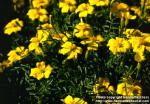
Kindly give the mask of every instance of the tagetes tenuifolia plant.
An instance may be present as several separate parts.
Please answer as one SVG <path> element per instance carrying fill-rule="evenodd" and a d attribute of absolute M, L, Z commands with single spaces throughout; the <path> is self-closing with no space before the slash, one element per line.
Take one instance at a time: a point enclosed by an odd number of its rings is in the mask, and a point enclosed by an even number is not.
<path fill-rule="evenodd" d="M 13 19 L 4 26 L 4 34 L 13 41 L 12 48 L 7 54 L 2 55 L 3 59 L 0 63 L 0 72 L 7 75 L 9 79 L 14 85 L 23 86 L 24 94 L 20 94 L 17 101 L 20 103 L 51 104 L 96 104 L 96 96 L 107 95 L 114 96 L 140 96 L 144 95 L 145 86 L 149 86 L 147 83 L 150 64 L 149 65 L 150 57 L 150 31 L 145 29 L 150 25 L 150 0 L 144 0 L 123 0 L 29 0 L 28 9 L 24 11 L 25 15 L 22 14 L 22 18 Z M 12 74 L 16 74 L 15 78 Z"/>

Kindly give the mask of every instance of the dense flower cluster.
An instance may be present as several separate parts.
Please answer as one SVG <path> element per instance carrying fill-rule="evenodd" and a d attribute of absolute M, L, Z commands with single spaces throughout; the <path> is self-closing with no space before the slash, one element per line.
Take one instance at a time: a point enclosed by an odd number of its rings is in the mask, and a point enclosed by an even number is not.
<path fill-rule="evenodd" d="M 97 82 L 93 87 L 93 90 L 94 94 L 99 94 L 101 92 L 118 93 L 117 94 L 125 96 L 141 96 L 142 94 L 142 90 L 141 86 L 138 85 L 134 83 L 131 84 L 131 83 L 125 81 L 121 83 L 120 82 L 117 86 L 116 92 L 114 88 L 110 83 L 108 78 L 99 78 L 98 80 L 98 84 Z"/>
<path fill-rule="evenodd" d="M 127 20 L 130 19 L 136 19 L 136 16 L 135 15 L 131 15 L 130 11 L 128 10 L 130 9 L 128 5 L 124 3 L 120 3 L 116 2 L 116 4 L 115 2 L 112 8 L 111 7 L 111 12 L 115 14 L 117 17 L 122 18 Z"/>
<path fill-rule="evenodd" d="M 31 0 L 31 4 L 29 9 L 26 14 L 29 19 L 28 21 L 23 21 L 16 18 L 9 22 L 4 28 L 4 34 L 11 35 L 12 33 L 16 34 L 15 39 L 18 35 L 17 31 L 23 37 L 15 40 L 13 49 L 9 51 L 4 61 L 0 62 L 0 72 L 4 71 L 5 68 L 17 68 L 24 64 L 26 70 L 23 69 L 26 78 L 21 78 L 30 81 L 26 84 L 31 84 L 29 89 L 33 90 L 37 88 L 38 84 L 42 86 L 39 90 L 40 94 L 35 95 L 39 103 L 41 103 L 39 100 L 42 100 L 43 96 L 56 92 L 53 99 L 64 98 L 61 103 L 70 104 L 87 104 L 89 103 L 86 97 L 93 99 L 90 101 L 96 100 L 90 96 L 100 95 L 105 92 L 109 95 L 136 96 L 142 96 L 142 87 L 139 83 L 129 82 L 131 80 L 125 81 L 120 78 L 124 75 L 127 79 L 130 75 L 135 79 L 142 80 L 141 75 L 139 79 L 141 62 L 142 63 L 149 61 L 150 46 L 150 33 L 144 31 L 140 28 L 141 25 L 150 23 L 150 16 L 149 12 L 150 8 L 150 0 L 145 0 L 137 1 L 137 5 L 131 3 L 131 5 L 121 0 L 117 1 L 113 0 L 87 0 L 87 3 L 82 0 L 61 0 L 57 1 L 53 0 Z M 132 26 L 134 23 L 139 25 L 139 27 Z M 23 24 L 29 24 L 27 27 Z M 24 29 L 24 32 L 20 31 Z M 71 97 L 73 96 L 79 96 L 77 97 Z M 148 64 L 145 65 L 147 68 Z M 83 100 L 85 97 L 86 101 Z"/>
<path fill-rule="evenodd" d="M 35 51 L 35 53 L 40 55 L 40 54 L 44 53 L 43 52 L 40 46 L 40 45 L 44 44 L 45 40 L 46 42 L 49 36 L 49 32 L 47 32 L 53 28 L 51 24 L 44 24 L 41 26 L 42 28 L 37 30 L 37 32 L 36 36 L 31 38 L 30 41 L 30 43 L 28 47 L 29 47 L 29 51 Z"/>

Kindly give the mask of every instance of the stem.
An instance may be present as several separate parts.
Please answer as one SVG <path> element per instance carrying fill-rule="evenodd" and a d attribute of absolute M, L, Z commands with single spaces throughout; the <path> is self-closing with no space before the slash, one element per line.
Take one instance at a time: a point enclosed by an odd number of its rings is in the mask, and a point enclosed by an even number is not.
<path fill-rule="evenodd" d="M 119 33 L 120 35 L 123 29 L 124 23 L 124 18 L 121 18 L 120 22 Z"/>
<path fill-rule="evenodd" d="M 137 68 L 136 79 L 138 77 L 141 66 L 141 64 L 139 62 L 136 67 Z"/>
<path fill-rule="evenodd" d="M 38 100 L 37 104 L 42 104 L 41 98 L 39 97 L 38 96 Z"/>

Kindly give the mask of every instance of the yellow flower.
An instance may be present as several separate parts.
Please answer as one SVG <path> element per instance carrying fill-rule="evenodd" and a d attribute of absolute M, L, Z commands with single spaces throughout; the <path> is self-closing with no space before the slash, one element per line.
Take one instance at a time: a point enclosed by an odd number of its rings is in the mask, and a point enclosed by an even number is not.
<path fill-rule="evenodd" d="M 139 63 L 140 62 L 144 61 L 145 59 L 144 53 L 136 53 L 134 57 L 134 60 Z"/>
<path fill-rule="evenodd" d="M 98 36 L 93 36 L 86 39 L 80 42 L 81 44 L 86 45 L 87 45 L 87 50 L 95 50 L 95 52 L 98 48 L 100 44 L 101 46 L 101 42 L 105 41 L 104 40 L 102 36 L 100 35 L 96 35 Z"/>
<path fill-rule="evenodd" d="M 118 12 L 117 16 L 120 17 L 121 16 L 121 12 L 122 13 L 129 11 L 129 6 L 127 4 L 123 3 L 121 3 L 115 2 L 112 8 L 111 9 L 112 14 L 113 13 L 117 13 Z"/>
<path fill-rule="evenodd" d="M 37 55 L 41 55 L 43 52 L 40 46 L 40 40 L 36 37 L 32 37 L 30 40 L 31 43 L 30 43 L 28 47 L 29 49 L 29 51 L 31 51 L 35 50 L 35 52 Z"/>
<path fill-rule="evenodd" d="M 113 92 L 114 91 L 114 87 L 109 85 L 111 84 L 110 83 L 108 78 L 99 78 L 98 83 L 97 83 L 93 86 L 93 90 L 94 94 L 99 94 L 101 92 Z"/>
<path fill-rule="evenodd" d="M 142 33 L 142 35 L 144 38 L 144 44 L 145 48 L 149 53 L 150 51 L 150 34 L 148 33 Z"/>
<path fill-rule="evenodd" d="M 94 94 L 98 94 L 99 92 L 100 84 L 96 84 L 93 86 L 93 90 Z"/>
<path fill-rule="evenodd" d="M 0 63 L 0 73 L 4 71 L 4 69 L 9 67 L 12 66 L 12 62 L 9 61 L 9 60 L 5 60 L 1 62 Z"/>
<path fill-rule="evenodd" d="M 89 0 L 90 5 L 103 6 L 108 6 L 109 2 L 109 0 Z"/>
<path fill-rule="evenodd" d="M 123 38 L 116 37 L 115 39 L 110 39 L 108 42 L 107 46 L 109 46 L 109 50 L 114 54 L 121 53 L 123 53 L 127 52 L 128 49 L 130 49 L 130 43 L 128 42 L 129 41 Z"/>
<path fill-rule="evenodd" d="M 49 5 L 50 1 L 51 0 L 33 0 L 32 2 L 33 8 L 41 8 L 41 7 L 45 8 Z"/>
<path fill-rule="evenodd" d="M 129 84 L 125 82 L 121 83 L 120 82 L 117 86 L 117 92 L 116 90 L 117 94 L 119 94 L 125 96 L 140 96 L 142 93 L 142 88 L 140 86 L 132 84 Z"/>
<path fill-rule="evenodd" d="M 146 5 L 145 6 L 146 9 L 150 9 L 150 1 L 148 0 L 141 0 L 141 5 Z M 143 1 L 143 4 L 142 3 Z M 146 4 L 144 4 L 144 3 L 145 3 Z"/>
<path fill-rule="evenodd" d="M 36 36 L 31 38 L 30 41 L 31 42 L 28 47 L 29 49 L 29 51 L 31 51 L 35 50 L 35 52 L 38 56 L 39 55 L 43 54 L 43 52 L 40 46 L 41 45 L 45 42 L 46 42 L 49 36 L 49 32 L 46 30 L 37 30 L 37 32 Z"/>
<path fill-rule="evenodd" d="M 131 15 L 129 10 L 129 6 L 128 5 L 124 3 L 120 3 L 116 2 L 117 3 L 114 3 L 113 7 L 111 9 L 111 13 L 113 13 L 119 18 L 123 18 L 127 20 L 130 19 L 136 19 L 136 16 L 135 15 Z"/>
<path fill-rule="evenodd" d="M 59 3 L 59 8 L 61 8 L 61 12 L 64 13 L 68 13 L 70 10 L 70 12 L 74 12 L 76 8 L 76 0 L 60 0 Z"/>
<path fill-rule="evenodd" d="M 67 59 L 77 59 L 77 55 L 82 53 L 82 48 L 80 47 L 78 47 L 74 44 L 68 41 L 63 44 L 62 45 L 61 47 L 63 48 L 59 50 L 59 53 L 65 55 L 67 54 L 68 55 Z"/>
<path fill-rule="evenodd" d="M 14 50 L 12 50 L 7 54 L 8 58 L 9 61 L 13 63 L 14 62 L 18 61 L 22 59 L 26 56 L 28 55 L 28 49 L 26 49 L 22 46 L 18 47 Z"/>
<path fill-rule="evenodd" d="M 129 42 L 131 43 L 133 50 L 134 53 L 135 51 L 135 56 L 134 57 L 135 61 L 140 62 L 144 61 L 145 59 L 144 53 L 145 51 L 146 50 L 150 52 L 150 44 L 149 46 L 150 42 L 150 34 L 146 33 L 141 33 L 140 36 L 133 36 L 129 38 Z"/>
<path fill-rule="evenodd" d="M 45 31 L 44 29 L 40 29 L 38 30 L 37 31 L 36 37 L 37 35 L 37 37 L 40 41 L 40 43 L 44 42 L 48 39 L 49 35 L 49 30 L 48 32 L 45 28 Z"/>
<path fill-rule="evenodd" d="M 65 103 L 66 104 L 88 104 L 88 103 L 84 101 L 84 100 L 77 97 L 73 98 L 73 97 L 69 95 L 67 96 L 63 99 L 64 104 Z"/>
<path fill-rule="evenodd" d="M 47 15 L 48 13 L 46 9 L 38 8 L 40 9 L 35 8 L 33 9 L 29 9 L 28 13 L 27 14 L 30 19 L 34 21 L 35 20 L 37 19 L 41 22 L 47 22 L 48 20 L 48 16 Z"/>
<path fill-rule="evenodd" d="M 134 10 L 134 13 L 138 15 L 140 17 L 142 12 L 139 7 L 135 6 L 133 6 L 130 8 L 133 12 Z"/>
<path fill-rule="evenodd" d="M 64 103 L 67 104 L 73 104 L 74 100 L 73 102 L 73 97 L 69 95 L 68 96 L 64 98 Z"/>
<path fill-rule="evenodd" d="M 74 31 L 74 35 L 79 38 L 86 38 L 90 36 L 91 36 L 91 32 L 92 30 L 90 25 L 82 22 L 80 22 L 80 23 L 76 25 Z"/>
<path fill-rule="evenodd" d="M 53 30 L 53 28 L 52 24 L 46 23 L 41 25 L 42 29 L 50 31 L 52 28 Z"/>
<path fill-rule="evenodd" d="M 68 39 L 70 36 L 70 34 L 66 33 L 66 35 L 61 33 L 57 34 L 55 34 L 51 37 L 54 39 L 58 40 L 62 40 L 64 42 L 68 41 Z"/>
<path fill-rule="evenodd" d="M 148 22 L 150 22 L 150 15 L 149 15 L 147 16 L 146 17 Z"/>
<path fill-rule="evenodd" d="M 131 38 L 130 36 L 129 42 L 131 43 L 133 50 L 133 52 L 138 52 L 142 51 L 143 54 L 144 50 L 144 47 L 145 49 L 144 42 L 144 38 L 142 37 L 138 37 L 132 36 Z M 141 49 L 142 49 L 142 50 L 141 51 Z"/>
<path fill-rule="evenodd" d="M 94 7 L 87 3 L 88 4 L 85 3 L 83 3 L 79 5 L 75 12 L 78 13 L 79 11 L 79 15 L 80 19 L 82 17 L 87 17 L 88 14 L 93 14 L 94 10 Z"/>
<path fill-rule="evenodd" d="M 140 30 L 136 29 L 127 29 L 122 33 L 125 34 L 129 39 L 129 37 L 134 36 L 141 36 L 142 32 Z"/>
<path fill-rule="evenodd" d="M 133 20 L 136 19 L 136 15 L 131 15 L 130 12 L 127 12 L 123 14 L 123 17 L 128 20 L 129 19 Z"/>
<path fill-rule="evenodd" d="M 31 68 L 31 72 L 30 75 L 31 76 L 39 80 L 41 80 L 43 78 L 49 78 L 50 75 L 53 69 L 50 65 L 45 65 L 45 62 L 43 61 L 39 62 L 36 63 L 36 67 L 35 68 Z"/>
<path fill-rule="evenodd" d="M 17 18 L 12 20 L 4 27 L 4 33 L 8 35 L 11 35 L 13 33 L 17 33 L 15 32 L 21 31 L 21 30 L 23 26 L 23 21 L 22 21 Z"/>

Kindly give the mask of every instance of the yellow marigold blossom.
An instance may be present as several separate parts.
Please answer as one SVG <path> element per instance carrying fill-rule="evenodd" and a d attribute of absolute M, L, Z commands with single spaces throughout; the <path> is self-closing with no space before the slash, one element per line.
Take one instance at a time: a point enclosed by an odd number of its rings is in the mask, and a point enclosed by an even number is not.
<path fill-rule="evenodd" d="M 36 63 L 36 67 L 35 68 L 31 68 L 31 72 L 30 75 L 31 76 L 39 80 L 41 80 L 43 78 L 49 78 L 50 75 L 53 69 L 50 65 L 45 65 L 45 62 L 43 61 L 39 62 Z"/>
<path fill-rule="evenodd" d="M 117 12 L 121 13 L 121 12 L 126 12 L 129 11 L 129 6 L 126 4 L 125 3 L 118 3 L 118 2 L 115 2 L 112 8 L 111 8 L 111 11 L 112 13 L 116 13 Z M 120 14 L 118 14 L 118 17 Z M 119 11 L 120 11 L 120 12 Z"/>
<path fill-rule="evenodd" d="M 58 33 L 60 34 L 55 34 L 51 37 L 54 39 L 58 40 L 62 40 L 64 42 L 68 41 L 68 39 L 71 35 L 67 33 L 66 34 Z"/>
<path fill-rule="evenodd" d="M 8 60 L 3 60 L 5 61 L 0 62 L 0 73 L 4 71 L 4 69 L 10 67 L 12 64 L 13 63 Z"/>
<path fill-rule="evenodd" d="M 95 50 L 96 51 L 101 44 L 101 42 L 105 41 L 104 40 L 102 36 L 100 35 L 96 35 L 98 36 L 92 36 L 80 42 L 81 44 L 86 45 L 87 45 L 87 50 Z"/>
<path fill-rule="evenodd" d="M 76 0 L 60 0 L 59 3 L 59 8 L 61 8 L 61 12 L 64 13 L 68 13 L 70 10 L 70 12 L 74 12 L 76 8 Z"/>
<path fill-rule="evenodd" d="M 30 19 L 34 21 L 35 20 L 37 19 L 41 22 L 47 22 L 48 20 L 48 16 L 47 15 L 48 13 L 46 9 L 38 8 L 40 9 L 35 8 L 33 9 L 29 9 L 28 13 L 27 14 Z"/>
<path fill-rule="evenodd" d="M 51 0 L 33 0 L 32 2 L 33 8 L 41 8 L 41 7 L 45 8 L 49 5 L 50 1 Z"/>
<path fill-rule="evenodd" d="M 7 54 L 8 58 L 9 61 L 13 63 L 14 62 L 18 61 L 22 59 L 26 56 L 28 55 L 28 49 L 24 49 L 26 48 L 22 46 L 17 47 L 15 50 L 12 50 Z"/>
<path fill-rule="evenodd" d="M 145 60 L 145 58 L 144 53 L 136 53 L 134 57 L 134 60 L 139 63 Z"/>
<path fill-rule="evenodd" d="M 49 32 L 46 30 L 37 30 L 37 32 L 36 36 L 31 38 L 30 41 L 31 42 L 28 47 L 29 49 L 29 51 L 31 51 L 35 50 L 35 52 L 38 56 L 39 55 L 43 54 L 43 52 L 40 46 L 40 44 L 43 44 L 46 40 L 47 42 L 47 40 L 49 36 Z"/>
<path fill-rule="evenodd" d="M 49 37 L 49 34 L 53 33 L 54 29 L 52 25 L 53 24 L 46 23 L 44 24 L 43 24 L 38 27 L 37 28 L 38 31 L 37 34 L 43 37 L 43 36 L 45 37 L 41 40 L 45 39 L 43 40 L 47 42 L 46 43 L 50 45 L 52 44 L 52 41 L 46 39 Z M 47 40 L 48 41 L 46 41 L 46 40 Z"/>
<path fill-rule="evenodd" d="M 41 25 L 42 29 L 48 30 L 48 31 L 52 29 L 53 29 L 53 28 L 52 24 L 46 23 Z"/>
<path fill-rule="evenodd" d="M 129 9 L 135 12 L 134 13 L 138 15 L 140 17 L 142 12 L 140 8 L 136 6 L 133 6 Z"/>
<path fill-rule="evenodd" d="M 134 36 L 141 36 L 142 32 L 140 30 L 136 29 L 127 29 L 122 33 L 125 34 L 129 39 L 129 37 Z"/>
<path fill-rule="evenodd" d="M 82 48 L 77 46 L 74 44 L 68 41 L 63 44 L 62 45 L 61 47 L 63 48 L 59 50 L 59 53 L 65 55 L 67 54 L 68 55 L 67 59 L 77 59 L 78 54 L 81 54 L 82 52 Z"/>
<path fill-rule="evenodd" d="M 108 6 L 109 2 L 109 0 L 89 0 L 90 5 L 103 6 Z"/>
<path fill-rule="evenodd" d="M 147 16 L 146 17 L 148 22 L 150 22 L 150 15 L 149 15 Z"/>
<path fill-rule="evenodd" d="M 140 30 L 136 29 L 125 29 L 127 30 L 122 33 L 126 35 L 127 35 L 128 39 L 129 37 L 129 41 L 132 45 L 132 49 L 133 47 L 134 52 L 136 52 L 136 48 L 137 49 L 142 45 L 148 48 L 149 47 L 150 47 L 149 45 L 150 41 L 150 34 L 148 33 L 142 33 Z"/>
<path fill-rule="evenodd" d="M 144 44 L 145 48 L 149 53 L 150 51 L 150 34 L 148 33 L 143 33 L 142 35 L 144 38 Z"/>
<path fill-rule="evenodd" d="M 117 86 L 117 92 L 116 90 L 117 94 L 119 94 L 125 96 L 141 96 L 142 92 L 142 88 L 140 86 L 132 84 L 129 84 L 125 82 L 121 83 L 120 82 Z"/>
<path fill-rule="evenodd" d="M 15 33 L 22 30 L 23 25 L 23 21 L 18 19 L 18 18 L 11 20 L 4 28 L 4 33 L 8 35 L 12 35 L 10 34 Z"/>
<path fill-rule="evenodd" d="M 146 9 L 150 9 L 150 0 L 141 0 L 141 5 L 145 6 Z M 145 4 L 144 5 L 144 3 L 145 3 Z"/>
<path fill-rule="evenodd" d="M 86 38 L 90 36 L 91 36 L 91 32 L 92 30 L 90 25 L 82 22 L 80 22 L 80 23 L 76 25 L 74 31 L 74 35 L 79 38 Z"/>
<path fill-rule="evenodd" d="M 140 62 L 144 61 L 145 59 L 144 53 L 145 51 L 146 50 L 150 52 L 150 44 L 149 46 L 150 42 L 150 34 L 146 33 L 141 33 L 141 36 L 133 36 L 129 38 L 129 42 L 131 43 L 133 50 L 134 53 L 135 51 L 135 56 L 134 57 L 135 61 Z"/>
<path fill-rule="evenodd" d="M 40 41 L 40 43 L 44 42 L 48 39 L 49 35 L 49 31 L 43 29 L 39 29 L 38 31 L 37 29 L 37 34 L 36 35 L 37 37 Z"/>
<path fill-rule="evenodd" d="M 99 78 L 98 82 L 93 86 L 93 90 L 94 94 L 99 94 L 101 92 L 113 92 L 114 91 L 114 87 L 110 85 L 109 79 L 107 78 Z"/>
<path fill-rule="evenodd" d="M 93 14 L 94 10 L 94 7 L 87 3 L 86 5 L 86 3 L 82 3 L 82 5 L 81 3 L 75 11 L 77 14 L 79 11 L 79 15 L 80 19 L 82 17 L 87 17 L 88 14 Z"/>
<path fill-rule="evenodd" d="M 144 52 L 145 50 L 150 51 L 149 48 L 150 50 L 150 45 L 148 45 L 150 42 L 149 40 L 150 38 L 149 34 L 148 36 L 146 35 L 144 36 L 142 35 L 138 37 L 131 37 L 129 40 L 129 41 L 132 45 L 133 51 L 134 52 L 136 53 L 134 57 L 135 61 L 140 62 L 144 61 L 145 59 Z"/>
<path fill-rule="evenodd" d="M 129 19 L 133 20 L 136 19 L 136 15 L 131 15 L 130 12 L 126 12 L 126 13 L 122 15 L 125 19 Z"/>
<path fill-rule="evenodd" d="M 87 102 L 82 99 L 78 98 L 79 97 L 75 97 L 73 98 L 72 96 L 68 95 L 69 96 L 66 96 L 63 100 L 64 103 L 67 104 L 89 104 Z"/>
<path fill-rule="evenodd" d="M 43 52 L 40 46 L 40 39 L 39 41 L 38 37 L 33 37 L 30 39 L 30 43 L 28 47 L 29 49 L 29 51 L 31 51 L 35 50 L 35 52 L 38 56 L 39 55 L 43 54 Z"/>
<path fill-rule="evenodd" d="M 120 3 L 116 2 L 117 3 L 114 3 L 113 7 L 111 9 L 111 13 L 113 13 L 119 18 L 123 18 L 128 20 L 129 19 L 136 19 L 136 15 L 131 15 L 129 11 L 129 6 L 128 5 L 124 3 Z"/>
<path fill-rule="evenodd" d="M 110 39 L 108 42 L 107 46 L 109 46 L 109 50 L 114 54 L 121 53 L 123 53 L 127 52 L 128 49 L 130 49 L 130 43 L 128 42 L 129 41 L 123 38 L 116 37 L 115 39 Z"/>
<path fill-rule="evenodd" d="M 144 50 L 141 48 L 141 46 L 144 47 L 144 39 L 145 38 L 141 37 L 132 36 L 131 38 L 130 36 L 129 42 L 131 43 L 133 50 L 133 52 L 139 52 L 139 48 L 140 49 Z M 143 51 L 142 50 L 142 52 L 143 52 Z"/>

